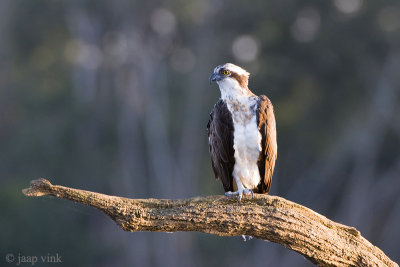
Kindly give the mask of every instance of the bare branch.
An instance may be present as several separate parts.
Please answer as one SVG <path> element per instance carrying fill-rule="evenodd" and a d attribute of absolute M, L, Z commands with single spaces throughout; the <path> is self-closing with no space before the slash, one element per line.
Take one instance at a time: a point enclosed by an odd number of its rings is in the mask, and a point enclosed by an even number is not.
<path fill-rule="evenodd" d="M 221 196 L 198 197 L 180 200 L 142 199 L 131 199 L 108 195 L 61 186 L 53 185 L 47 180 L 41 178 L 31 182 L 31 187 L 22 190 L 25 195 L 35 197 L 47 195 L 70 200 L 94 207 L 104 212 L 125 231 L 145 231 L 162 232 L 195 231 L 225 236 L 234 236 L 247 235 L 278 243 L 301 254 L 319 266 L 398 266 L 395 262 L 391 261 L 381 250 L 362 237 L 358 230 L 332 221 L 308 208 L 276 196 L 255 194 L 254 199 L 245 198 L 239 207 L 236 200 Z"/>

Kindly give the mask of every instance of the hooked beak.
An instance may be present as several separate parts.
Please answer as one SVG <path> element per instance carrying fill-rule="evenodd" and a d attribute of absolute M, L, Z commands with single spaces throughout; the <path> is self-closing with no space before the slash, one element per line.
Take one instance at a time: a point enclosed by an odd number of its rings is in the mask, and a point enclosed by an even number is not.
<path fill-rule="evenodd" d="M 223 78 L 221 76 L 216 73 L 213 73 L 209 78 L 210 85 L 212 82 L 219 81 Z"/>

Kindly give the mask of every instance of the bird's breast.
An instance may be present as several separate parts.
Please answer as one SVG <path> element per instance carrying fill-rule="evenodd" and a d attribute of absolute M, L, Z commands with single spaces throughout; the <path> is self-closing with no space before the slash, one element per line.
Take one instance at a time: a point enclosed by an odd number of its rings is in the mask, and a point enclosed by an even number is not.
<path fill-rule="evenodd" d="M 257 163 L 261 149 L 261 135 L 257 127 L 256 112 L 256 99 L 252 97 L 244 101 L 236 100 L 226 104 L 231 112 L 234 126 L 234 151 L 235 163 L 233 175 L 240 179 L 245 188 L 253 189 L 260 183 L 260 176 Z"/>
<path fill-rule="evenodd" d="M 245 125 L 249 123 L 256 115 L 256 98 L 254 97 L 244 97 L 246 98 L 238 99 L 228 99 L 227 104 L 228 108 L 231 112 L 233 121 L 238 124 Z"/>

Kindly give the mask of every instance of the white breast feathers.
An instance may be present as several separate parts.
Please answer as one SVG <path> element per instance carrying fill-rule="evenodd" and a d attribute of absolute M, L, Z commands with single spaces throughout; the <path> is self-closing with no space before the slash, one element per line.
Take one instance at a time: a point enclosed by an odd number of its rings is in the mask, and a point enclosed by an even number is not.
<path fill-rule="evenodd" d="M 245 96 L 227 102 L 228 109 L 231 111 L 234 125 L 234 152 L 235 164 L 233 172 L 233 176 L 237 182 L 239 179 L 244 188 L 253 189 L 259 184 L 261 178 L 260 175 L 257 162 L 261 151 L 261 142 L 262 138 L 257 126 L 256 115 L 256 105 L 257 98 L 254 96 Z"/>

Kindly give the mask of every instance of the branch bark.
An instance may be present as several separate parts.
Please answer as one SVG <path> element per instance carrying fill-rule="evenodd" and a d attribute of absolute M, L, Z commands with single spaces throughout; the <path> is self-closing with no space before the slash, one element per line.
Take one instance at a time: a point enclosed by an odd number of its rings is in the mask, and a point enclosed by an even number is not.
<path fill-rule="evenodd" d="M 282 245 L 301 254 L 319 266 L 399 266 L 395 262 L 391 261 L 380 249 L 361 236 L 360 232 L 354 228 L 334 222 L 308 208 L 282 198 L 275 196 L 255 194 L 254 199 L 244 198 L 241 205 L 237 205 L 237 200 L 221 196 L 198 197 L 180 200 L 152 199 L 131 199 L 113 196 L 56 185 L 52 185 L 49 181 L 42 178 L 31 182 L 30 187 L 21 191 L 27 196 L 36 197 L 46 195 L 51 195 L 59 198 L 66 199 L 94 207 L 104 212 L 124 230 L 133 232 L 138 231 L 168 232 L 185 231 L 195 231 L 224 236 L 234 236 L 247 235 L 281 244 Z"/>

